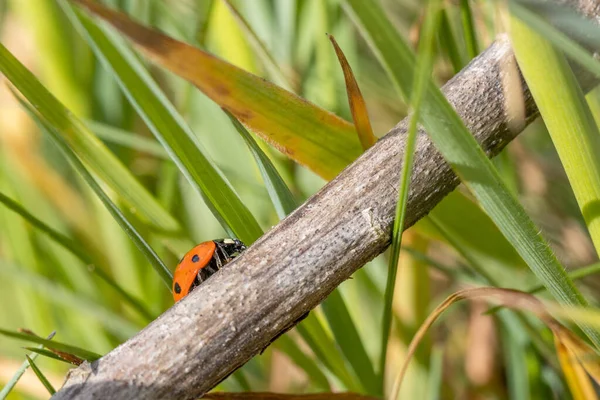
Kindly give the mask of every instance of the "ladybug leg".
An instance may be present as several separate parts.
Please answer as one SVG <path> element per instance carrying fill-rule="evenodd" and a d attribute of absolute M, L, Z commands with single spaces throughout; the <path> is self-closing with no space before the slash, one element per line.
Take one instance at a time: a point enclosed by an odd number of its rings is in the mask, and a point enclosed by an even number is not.
<path fill-rule="evenodd" d="M 224 264 L 223 261 L 222 255 L 218 254 L 220 249 L 222 253 L 222 250 L 218 245 L 217 248 L 213 256 L 213 259 L 211 263 L 212 265 L 214 261 L 214 264 L 217 270 L 222 268 Z"/>
<path fill-rule="evenodd" d="M 219 242 L 216 242 L 216 249 L 213 257 L 217 260 L 220 269 L 223 265 L 224 265 L 231 261 L 231 258 L 224 247 L 223 243 Z"/>
<path fill-rule="evenodd" d="M 301 316 L 296 320 L 279 332 L 276 336 L 272 338 L 266 346 L 261 350 L 259 354 L 262 355 L 267 348 L 275 341 L 281 336 L 286 333 L 293 328 L 299 323 L 306 318 L 309 314 L 309 312 L 307 312 Z"/>
<path fill-rule="evenodd" d="M 209 264 L 199 270 L 197 274 L 194 287 L 202 283 L 203 282 L 220 269 L 220 261 L 215 253 Z"/>
<path fill-rule="evenodd" d="M 232 260 L 236 257 L 232 255 L 233 253 L 228 249 L 223 248 L 223 252 L 226 260 L 227 260 L 226 263 L 228 263 L 232 261 Z"/>

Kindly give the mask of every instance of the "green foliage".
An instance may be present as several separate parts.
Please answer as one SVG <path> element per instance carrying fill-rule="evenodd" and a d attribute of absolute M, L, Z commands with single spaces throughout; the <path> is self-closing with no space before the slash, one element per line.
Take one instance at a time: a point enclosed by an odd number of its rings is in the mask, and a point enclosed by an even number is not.
<path fill-rule="evenodd" d="M 31 368 L 34 372 L 35 374 L 42 383 L 49 393 L 51 395 L 55 394 L 56 390 L 53 388 L 51 384 L 42 372 L 28 355 L 26 355 L 27 360 Z"/>
<path fill-rule="evenodd" d="M 531 269 L 558 301 L 566 305 L 587 306 L 587 301 L 574 285 L 542 236 L 523 208 L 509 191 L 495 168 L 440 90 L 430 82 L 424 99 L 422 115 L 420 119 L 436 147 L 473 194 L 498 227 L 523 258 Z M 364 33 L 388 70 L 395 84 L 404 96 L 410 98 L 414 93 L 413 80 L 416 72 L 414 55 L 389 21 L 381 8 L 371 6 L 356 0 L 347 0 L 359 20 Z M 600 333 L 589 326 L 583 324 L 582 328 L 595 345 L 600 348 Z"/>
<path fill-rule="evenodd" d="M 530 127 L 494 166 L 486 157 L 437 88 L 488 46 L 498 30 L 498 11 L 490 1 L 476 0 L 414 2 L 409 0 L 220 0 L 197 2 L 95 1 L 125 12 L 138 22 L 208 52 L 175 59 L 200 88 L 152 64 L 111 27 L 67 0 L 9 0 L 0 6 L 0 71 L 13 90 L 0 93 L 0 248 L 0 329 L 0 365 L 9 359 L 26 360 L 0 392 L 0 399 L 26 393 L 16 383 L 29 366 L 51 394 L 54 389 L 46 377 L 64 376 L 66 366 L 57 350 L 91 362 L 123 342 L 172 305 L 169 280 L 179 257 L 197 242 L 233 235 L 250 244 L 355 159 L 361 152 L 347 99 L 345 82 L 326 34 L 334 35 L 352 71 L 365 101 L 373 130 L 380 136 L 411 111 L 391 251 L 361 269 L 292 330 L 218 386 L 219 390 L 283 391 L 287 392 L 348 391 L 387 397 L 409 342 L 429 312 L 447 295 L 471 284 L 515 288 L 569 304 L 585 304 L 581 292 L 597 305 L 593 277 L 600 269 L 592 243 L 598 246 L 594 209 L 596 186 L 598 94 L 588 98 L 589 107 L 566 59 L 600 77 L 600 64 L 586 48 L 598 48 L 598 26 L 551 2 L 511 0 L 509 10 L 517 20 L 516 54 L 551 137 L 540 123 Z M 522 399 L 567 398 L 569 389 L 549 331 L 529 314 L 498 307 L 482 308 L 464 303 L 449 312 L 422 346 L 402 387 L 401 398 L 491 397 Z M 401 241 L 418 122 L 469 189 L 451 195 Z M 596 306 L 590 306 L 581 326 L 594 344 L 598 345 Z M 37 332 L 59 331 L 60 343 L 17 331 L 21 327 Z M 22 351 L 19 340 L 41 344 Z M 484 383 L 473 370 L 480 371 L 492 371 Z M 488 360 L 472 349 L 492 350 Z M 288 91 L 264 83 L 263 76 Z M 294 363 L 296 374 L 283 373 Z M 372 48 L 362 45 L 361 33 Z M 189 65 L 196 58 L 207 62 Z"/>

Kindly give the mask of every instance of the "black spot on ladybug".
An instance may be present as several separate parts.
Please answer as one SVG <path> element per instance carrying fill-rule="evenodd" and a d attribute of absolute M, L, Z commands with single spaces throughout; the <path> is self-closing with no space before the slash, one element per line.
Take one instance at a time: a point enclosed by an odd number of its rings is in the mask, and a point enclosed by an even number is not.
<path fill-rule="evenodd" d="M 176 294 L 180 294 L 181 292 L 181 288 L 179 284 L 177 283 L 175 283 L 174 289 Z"/>
<path fill-rule="evenodd" d="M 192 262 L 194 262 L 195 263 L 199 261 L 199 257 L 196 253 L 192 258 Z"/>

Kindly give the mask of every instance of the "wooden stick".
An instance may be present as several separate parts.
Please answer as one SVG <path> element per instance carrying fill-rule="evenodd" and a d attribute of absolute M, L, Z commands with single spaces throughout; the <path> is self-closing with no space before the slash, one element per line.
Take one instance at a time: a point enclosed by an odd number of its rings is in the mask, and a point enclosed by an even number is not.
<path fill-rule="evenodd" d="M 263 349 L 281 332 L 287 329 L 304 314 L 315 307 L 358 269 L 387 248 L 395 211 L 399 174 L 407 124 L 405 119 L 337 177 L 284 220 L 261 238 L 240 257 L 205 282 L 191 294 L 168 310 L 137 335 L 92 364 L 84 364 L 70 373 L 63 388 L 55 395 L 54 399 L 162 399 L 167 398 L 194 399 L 204 394 Z M 512 129 L 507 115 L 503 75 L 509 65 L 516 65 L 507 38 L 501 37 L 443 87 L 445 94 L 489 156 L 497 155 L 519 132 Z M 458 185 L 459 181 L 424 133 L 420 132 L 408 205 L 406 228 L 424 216 Z M 538 115 L 527 87 L 522 83 L 522 92 L 512 94 L 523 98 L 525 106 L 524 123 L 519 124 L 520 131 Z M 588 16 L 600 16 L 599 6 L 592 0 L 580 0 L 568 2 Z"/>

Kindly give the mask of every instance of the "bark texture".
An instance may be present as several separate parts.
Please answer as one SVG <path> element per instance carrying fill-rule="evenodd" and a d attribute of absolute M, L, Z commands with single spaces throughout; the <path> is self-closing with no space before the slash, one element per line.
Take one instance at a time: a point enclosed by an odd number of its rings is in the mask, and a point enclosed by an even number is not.
<path fill-rule="evenodd" d="M 205 393 L 260 351 L 304 314 L 319 304 L 327 295 L 368 261 L 384 251 L 389 244 L 396 204 L 399 175 L 407 125 L 407 120 L 401 122 L 374 146 L 293 213 L 263 236 L 240 257 L 204 283 L 190 295 L 172 307 L 138 334 L 94 363 L 82 365 L 70 373 L 64 386 L 53 399 L 163 399 L 167 398 L 194 399 Z M 508 39 L 501 37 L 442 88 L 445 94 L 490 157 L 501 151 L 518 133 L 513 129 L 505 108 L 504 75 L 515 62 Z M 458 179 L 424 133 L 420 132 L 408 205 L 406 227 L 411 226 L 426 214 L 459 184 Z M 589 16 L 597 16 L 600 12 L 598 4 L 591 0 L 567 1 Z M 527 124 L 538 115 L 528 90 L 523 83 L 523 92 L 513 94 L 525 98 Z"/>

